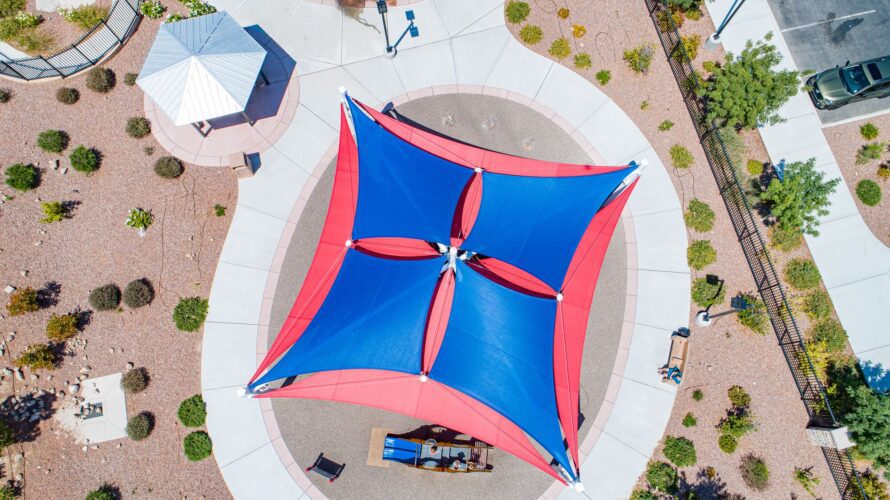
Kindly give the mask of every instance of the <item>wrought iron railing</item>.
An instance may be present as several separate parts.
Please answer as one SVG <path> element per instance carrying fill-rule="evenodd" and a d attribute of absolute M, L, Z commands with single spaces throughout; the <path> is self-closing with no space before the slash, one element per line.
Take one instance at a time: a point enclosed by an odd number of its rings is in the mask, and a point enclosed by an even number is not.
<path fill-rule="evenodd" d="M 701 82 L 685 49 L 669 8 L 660 0 L 645 0 L 650 15 L 703 148 L 742 249 L 763 301 L 768 311 L 771 323 L 812 425 L 836 428 L 839 424 L 832 409 L 825 390 L 814 367 L 784 292 L 783 285 L 773 265 L 744 190 L 738 178 L 719 129 L 713 121 L 706 118 L 705 104 L 699 97 Z M 842 498 L 847 499 L 863 499 L 867 497 L 863 491 L 859 477 L 848 452 L 831 448 L 821 448 Z"/>
<path fill-rule="evenodd" d="M 108 17 L 97 24 L 72 45 L 48 57 L 42 56 L 14 59 L 0 53 L 0 75 L 19 80 L 29 81 L 53 78 L 63 78 L 76 74 L 97 64 L 109 53 L 124 45 L 134 32 L 142 17 L 140 10 L 141 0 L 116 0 L 111 7 Z"/>

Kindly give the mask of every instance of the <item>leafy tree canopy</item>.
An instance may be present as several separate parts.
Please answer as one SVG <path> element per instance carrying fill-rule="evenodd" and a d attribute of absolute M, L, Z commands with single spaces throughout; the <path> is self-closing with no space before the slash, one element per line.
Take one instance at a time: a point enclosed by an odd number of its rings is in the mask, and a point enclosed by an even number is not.
<path fill-rule="evenodd" d="M 877 394 L 867 386 L 863 385 L 847 390 L 853 401 L 852 409 L 843 418 L 843 423 L 848 426 L 850 433 L 857 445 L 858 450 L 865 456 L 872 460 L 876 467 L 890 467 L 890 396 Z"/>
<path fill-rule="evenodd" d="M 780 229 L 788 231 L 800 231 L 813 236 L 819 236 L 818 228 L 819 222 L 817 217 L 827 215 L 830 203 L 828 197 L 834 191 L 840 179 L 824 180 L 824 173 L 815 170 L 815 159 L 812 158 L 806 162 L 796 162 L 786 165 L 784 181 L 773 179 L 768 187 L 761 195 L 761 200 L 770 205 L 772 215 L 776 218 Z"/>

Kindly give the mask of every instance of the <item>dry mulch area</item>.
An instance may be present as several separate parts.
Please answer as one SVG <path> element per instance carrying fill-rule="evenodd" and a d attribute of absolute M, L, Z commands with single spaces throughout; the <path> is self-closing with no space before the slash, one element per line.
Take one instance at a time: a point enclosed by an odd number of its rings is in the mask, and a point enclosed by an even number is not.
<path fill-rule="evenodd" d="M 865 144 L 875 142 L 890 143 L 890 113 L 875 117 L 826 128 L 823 131 L 839 164 L 841 171 L 862 216 L 871 230 L 885 245 L 890 246 L 890 182 L 877 176 L 880 164 L 890 167 L 890 152 L 886 151 L 880 161 L 873 161 L 863 165 L 857 165 L 855 160 L 857 151 Z M 882 190 L 882 200 L 878 205 L 870 207 L 862 203 L 856 194 L 856 185 L 863 179 L 870 179 L 878 183 Z M 860 133 L 860 126 L 870 122 L 879 129 L 880 135 L 875 139 L 870 141 L 863 138 Z"/>
<path fill-rule="evenodd" d="M 115 484 L 126 498 L 226 498 L 230 496 L 213 457 L 197 463 L 188 462 L 182 451 L 182 438 L 190 431 L 179 423 L 175 413 L 181 400 L 200 392 L 201 333 L 178 332 L 170 315 L 180 297 L 207 296 L 237 197 L 237 181 L 227 170 L 187 166 L 184 175 L 174 180 L 163 179 L 153 172 L 154 161 L 165 153 L 152 137 L 133 139 L 125 134 L 126 119 L 143 114 L 142 91 L 123 83 L 124 73 L 139 72 L 159 23 L 145 19 L 131 41 L 106 65 L 117 73 L 117 85 L 109 94 L 99 94 L 85 88 L 85 77 L 30 84 L 0 83 L 12 90 L 12 101 L 0 105 L 0 137 L 4 137 L 0 167 L 22 162 L 39 166 L 42 181 L 36 190 L 20 193 L 3 184 L 0 193 L 14 197 L 0 205 L 0 284 L 41 289 L 49 283 L 59 284 L 58 294 L 50 301 L 55 303 L 35 313 L 9 318 L 4 307 L 0 330 L 4 340 L 15 331 L 0 367 L 6 366 L 29 345 L 46 342 L 44 326 L 50 315 L 89 309 L 89 290 L 113 281 L 122 288 L 133 279 L 148 278 L 157 294 L 149 307 L 89 314 L 89 323 L 70 345 L 59 370 L 37 372 L 37 380 L 25 369 L 25 382 L 5 379 L 0 397 L 40 390 L 54 392 L 53 409 L 72 403 L 67 384 L 75 380 L 87 366 L 91 378 L 125 370 L 128 362 L 147 369 L 152 381 L 144 392 L 128 397 L 128 415 L 146 411 L 154 413 L 155 429 L 145 441 L 122 440 L 103 443 L 86 451 L 54 419 L 44 420 L 27 442 L 12 446 L 12 453 L 24 452 L 24 493 L 31 498 L 81 497 L 104 482 Z M 80 143 L 101 151 L 101 167 L 90 177 L 70 169 L 63 175 L 60 170 L 70 165 L 66 154 Z M 63 156 L 44 153 L 35 146 L 37 133 L 47 129 L 65 130 L 72 138 Z M 40 200 L 71 202 L 72 218 L 51 224 L 41 224 Z M 123 223 L 133 206 L 152 211 L 156 219 L 143 239 Z M 81 101 L 69 107 L 56 101 L 55 91 L 62 86 L 78 88 Z M 214 204 L 230 207 L 225 217 L 214 216 Z M 61 168 L 53 171 L 52 160 L 60 158 Z M 155 149 L 150 156 L 143 151 L 147 146 Z"/>
<path fill-rule="evenodd" d="M 680 469 L 686 484 L 696 485 L 701 494 L 736 493 L 755 498 L 774 498 L 792 493 L 799 496 L 809 496 L 793 479 L 794 467 L 810 467 L 822 483 L 815 489 L 818 496 L 828 498 L 838 495 L 821 451 L 809 443 L 805 430 L 807 416 L 782 353 L 772 332 L 763 337 L 739 325 L 732 317 L 719 319 L 708 329 L 692 327 L 690 359 L 665 435 L 684 436 L 696 442 L 698 465 Z M 634 120 L 666 165 L 670 165 L 669 147 L 680 143 L 692 152 L 696 162 L 689 170 L 668 169 L 684 208 L 693 197 L 708 203 L 717 215 L 713 231 L 703 235 L 689 230 L 689 240 L 708 239 L 717 251 L 719 261 L 701 271 L 693 271 L 693 279 L 713 273 L 726 281 L 727 298 L 723 305 L 713 307 L 712 313 L 728 309 L 728 298 L 739 292 L 756 291 L 754 283 L 678 88 L 643 2 L 622 0 L 556 1 L 530 1 L 531 14 L 524 24 L 508 25 L 515 36 L 526 23 L 542 27 L 544 39 L 529 48 L 547 57 L 551 42 L 562 35 L 570 41 L 573 53 L 589 53 L 593 66 L 588 69 L 573 68 L 571 56 L 560 62 L 596 84 L 595 72 L 609 69 L 612 81 L 600 88 Z M 751 395 L 757 431 L 742 438 L 735 454 L 727 455 L 717 447 L 718 425 L 730 406 L 726 391 L 733 385 L 742 385 Z M 770 487 L 759 493 L 746 487 L 739 471 L 740 457 L 753 452 L 763 457 L 770 469 Z M 647 75 L 633 74 L 622 59 L 623 51 L 648 42 L 657 48 Z M 703 41 L 714 29 L 706 14 L 698 21 L 686 20 L 681 31 L 686 35 L 698 33 Z M 766 160 L 767 156 L 758 134 L 749 132 L 742 135 L 748 147 L 747 158 Z M 709 52 L 701 48 L 695 62 L 700 67 L 704 60 L 724 60 L 723 51 Z M 778 269 L 788 258 L 809 253 L 804 246 L 793 254 L 772 253 Z M 686 428 L 680 423 L 689 411 L 699 420 L 696 427 Z M 579 38 L 572 37 L 573 24 L 585 26 L 586 34 Z M 701 389 L 706 396 L 698 403 L 691 396 L 694 389 Z M 669 131 L 657 130 L 663 119 L 675 123 Z M 716 478 L 702 477 L 705 466 L 716 469 Z M 569 8 L 570 16 L 563 21 L 557 15 L 558 8 Z M 691 305 L 690 324 L 699 308 Z M 653 458 L 664 460 L 659 447 Z"/>

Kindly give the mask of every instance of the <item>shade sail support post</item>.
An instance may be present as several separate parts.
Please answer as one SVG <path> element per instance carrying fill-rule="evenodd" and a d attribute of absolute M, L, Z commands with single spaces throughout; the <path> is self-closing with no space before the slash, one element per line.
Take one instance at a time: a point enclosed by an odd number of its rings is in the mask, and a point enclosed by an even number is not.
<path fill-rule="evenodd" d="M 352 111 L 349 105 L 349 97 L 347 89 L 345 86 L 340 86 L 338 90 L 340 94 L 341 107 L 343 108 L 350 132 L 356 145 L 358 144 L 357 137 L 353 120 Z"/>

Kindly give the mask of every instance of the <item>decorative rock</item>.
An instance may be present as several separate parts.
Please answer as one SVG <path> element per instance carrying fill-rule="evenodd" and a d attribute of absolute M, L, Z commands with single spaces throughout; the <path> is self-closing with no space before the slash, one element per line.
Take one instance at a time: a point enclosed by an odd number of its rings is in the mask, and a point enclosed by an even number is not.
<path fill-rule="evenodd" d="M 85 454 L 88 450 L 88 445 L 87 447 L 86 445 L 82 447 L 82 450 Z"/>
<path fill-rule="evenodd" d="M 115 349 L 113 348 L 109 348 L 109 353 L 113 354 L 115 353 Z"/>
<path fill-rule="evenodd" d="M 126 367 L 127 371 L 133 370 L 134 368 L 134 363 L 130 362 L 127 362 Z"/>
<path fill-rule="evenodd" d="M 71 394 L 75 394 L 79 391 L 80 387 L 80 385 L 75 383 L 69 386 L 68 389 Z"/>
<path fill-rule="evenodd" d="M 34 246 L 41 246 L 43 242 L 41 241 L 36 241 L 34 244 Z"/>
<path fill-rule="evenodd" d="M 53 161 L 53 165 L 52 169 L 54 170 L 58 170 L 59 166 L 59 161 L 58 159 L 54 159 Z"/>
<path fill-rule="evenodd" d="M 18 453 L 13 456 L 13 460 L 16 462 L 20 462 L 24 458 L 24 454 L 20 452 L 21 453 Z"/>
<path fill-rule="evenodd" d="M 24 477 L 22 473 L 18 473 L 15 478 L 16 481 L 21 481 L 25 478 Z"/>
<path fill-rule="evenodd" d="M 76 378 L 80 381 L 86 380 L 85 379 L 87 378 L 86 375 L 81 375 Z"/>
<path fill-rule="evenodd" d="M 36 374 L 32 373 L 30 376 L 31 380 L 33 380 L 35 381 L 39 379 L 39 376 Z"/>
<path fill-rule="evenodd" d="M 11 285 L 8 285 L 4 288 L 4 292 L 8 294 L 10 294 L 16 291 L 16 287 L 15 287 Z"/>
<path fill-rule="evenodd" d="M 5 368 L 4 368 L 2 372 L 4 376 L 12 376 L 13 374 L 13 370 L 7 367 Z"/>
<path fill-rule="evenodd" d="M 93 445 L 91 448 L 95 450 L 99 449 L 99 445 Z"/>
<path fill-rule="evenodd" d="M 24 381 L 25 379 L 24 375 L 21 369 L 19 368 L 15 370 L 15 375 L 16 379 L 20 381 Z"/>
<path fill-rule="evenodd" d="M 85 366 L 80 369 L 80 373 L 84 374 L 88 374 L 90 372 L 91 368 L 89 365 Z"/>
<path fill-rule="evenodd" d="M 27 270 L 22 270 L 20 273 L 21 276 L 23 277 L 27 277 L 29 273 L 29 271 Z"/>

